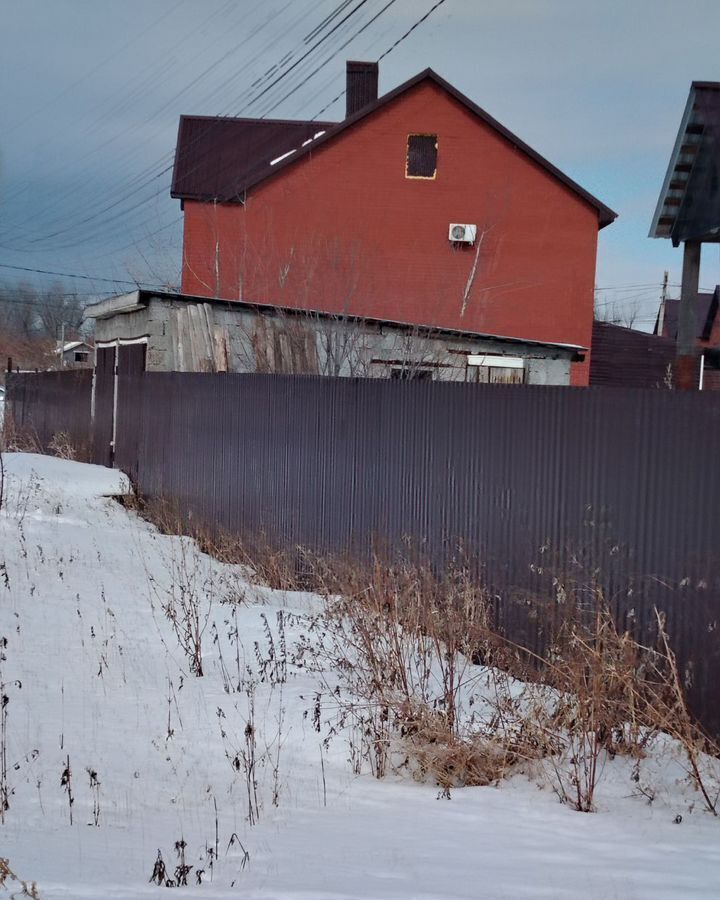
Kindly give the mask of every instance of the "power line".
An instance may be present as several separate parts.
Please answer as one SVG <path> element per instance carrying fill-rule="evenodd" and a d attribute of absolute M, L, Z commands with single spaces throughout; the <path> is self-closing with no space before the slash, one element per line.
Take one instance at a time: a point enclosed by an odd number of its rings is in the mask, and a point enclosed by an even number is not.
<path fill-rule="evenodd" d="M 0 263 L 0 268 L 17 271 L 36 274 L 54 275 L 54 276 L 103 282 L 108 283 L 133 285 L 137 288 L 142 284 L 147 284 L 153 287 L 163 287 L 159 283 L 141 282 L 125 279 L 114 279 L 105 277 L 82 274 L 62 272 Z"/>
<path fill-rule="evenodd" d="M 149 25 L 120 47 L 116 52 L 109 55 L 103 54 L 103 61 L 88 71 L 78 79 L 62 90 L 40 107 L 36 109 L 7 129 L 4 129 L 4 138 L 13 133 L 22 125 L 29 121 L 37 115 L 52 106 L 60 99 L 93 75 L 107 67 L 108 62 L 116 58 L 134 43 L 171 15 L 181 6 L 185 4 L 188 0 L 181 0 L 162 14 Z"/>
<path fill-rule="evenodd" d="M 123 191 L 119 199 L 109 205 L 102 208 L 92 214 L 69 226 L 39 237 L 27 239 L 28 244 L 36 244 L 53 238 L 69 232 L 75 231 L 79 228 L 93 221 L 104 213 L 122 203 L 131 196 L 148 187 L 155 181 L 172 170 L 173 164 L 171 163 L 159 172 L 155 172 L 148 180 L 142 180 L 148 173 L 153 171 L 155 167 L 151 166 L 142 173 L 131 180 L 130 185 L 134 181 L 141 181 L 131 192 Z M 288 68 L 274 79 L 270 87 L 289 75 L 291 71 L 321 44 L 351 16 L 359 10 L 369 0 L 361 0 L 340 22 L 335 25 L 331 31 L 313 45 L 298 61 Z M 146 198 L 139 203 L 135 204 L 128 209 L 121 211 L 121 215 L 126 215 L 132 212 L 144 203 L 149 202 L 159 195 L 160 191 L 164 189 L 164 185 L 151 196 Z M 174 154 L 171 152 L 162 156 L 162 160 L 169 160 L 173 159 Z M 272 73 L 277 69 L 277 65 L 270 68 L 267 73 Z M 259 98 L 256 96 L 249 101 L 249 105 L 253 103 Z M 234 51 L 247 42 L 243 41 L 234 48 Z M 71 244 L 64 247 L 62 246 L 56 247 L 56 249 L 67 249 L 67 246 L 75 246 Z M 66 222 L 68 217 L 64 214 L 62 221 Z M 111 221 L 117 220 L 118 216 L 113 216 Z M 265 75 L 260 81 L 268 80 Z M 284 58 L 288 58 L 287 53 Z M 12 248 L 17 251 L 18 248 Z"/>
<path fill-rule="evenodd" d="M 334 21 L 332 28 L 319 40 L 315 41 L 312 46 L 280 74 L 274 73 L 293 57 L 294 53 L 286 53 L 278 64 L 267 71 L 265 80 L 273 79 L 249 100 L 249 104 L 253 104 L 271 91 L 294 70 L 299 70 L 302 64 L 309 59 L 311 53 L 341 29 L 351 16 L 359 10 L 368 0 L 361 0 L 338 21 L 336 21 L 341 12 L 349 7 L 349 0 L 345 0 L 339 6 L 306 36 L 306 40 L 317 37 L 326 21 Z M 145 181 L 142 174 L 135 177 L 136 187 L 129 192 L 124 189 L 119 199 L 68 227 L 30 240 L 29 243 L 36 244 L 64 234 L 75 232 L 83 226 L 87 226 L 110 210 L 122 205 L 135 194 L 139 193 L 170 172 L 173 167 L 171 163 Z M 391 0 L 366 22 L 330 56 L 281 97 L 264 115 L 269 112 L 298 90 L 323 68 L 356 37 L 363 32 L 389 8 L 394 4 L 395 0 Z M 129 207 L 124 208 L 105 220 L 105 225 L 126 218 L 152 200 L 157 199 L 166 187 L 163 183 L 151 196 L 140 199 Z M 439 0 L 389 47 L 378 58 L 383 59 L 413 33 L 438 8 L 444 4 L 445 0 Z M 60 245 L 56 244 L 56 250 L 67 249 L 78 244 L 76 239 Z M 174 220 L 150 233 L 150 236 L 173 226 L 178 220 Z M 122 279 L 106 279 L 113 284 L 135 284 L 135 282 Z M 17 267 L 19 271 L 34 271 L 29 267 Z M 166 154 L 164 158 L 169 159 L 173 154 Z M 253 84 L 262 84 L 263 78 Z M 131 243 L 125 250 L 135 245 Z"/>
<path fill-rule="evenodd" d="M 408 37 L 414 32 L 416 28 L 427 20 L 437 8 L 439 8 L 447 0 L 439 0 L 398 39 L 376 59 L 378 63 L 387 56 Z M 346 93 L 345 88 L 315 115 L 313 116 L 313 120 L 317 119 Z"/>
<path fill-rule="evenodd" d="M 132 187 L 136 182 L 140 187 L 137 189 L 142 189 L 150 185 L 156 176 L 156 170 L 157 166 L 171 160 L 174 155 L 174 151 L 170 151 L 166 153 L 156 162 L 147 167 L 141 172 L 132 177 L 126 186 L 119 191 L 115 192 L 121 201 L 127 198 L 127 188 Z M 172 103 L 203 78 L 212 70 L 217 62 L 210 66 L 194 79 L 182 90 L 175 94 L 171 100 L 163 104 L 152 116 L 155 117 Z M 264 27 L 274 19 L 271 15 L 260 26 L 255 29 L 241 41 L 234 45 L 232 49 L 221 58 L 221 61 L 240 49 L 250 40 Z M 58 206 L 64 195 L 73 193 L 74 186 L 72 184 L 56 197 L 50 208 Z M 240 72 L 245 69 L 255 61 L 260 58 L 265 50 L 271 46 L 271 42 L 253 58 L 247 62 L 241 67 Z M 32 239 L 26 239 L 30 243 L 36 243 L 40 241 L 47 240 L 55 235 L 43 235 L 38 238 Z M 49 223 L 50 227 L 55 222 L 67 222 L 67 213 L 65 210 L 61 218 L 51 219 Z M 111 139 L 80 158 L 86 158 L 96 152 L 104 146 L 113 141 Z M 275 14 L 278 15 L 285 11 L 293 0 L 290 0 Z M 136 126 L 128 132 L 127 130 L 123 133 L 125 137 L 141 126 Z M 293 24 L 296 24 L 306 17 L 306 11 L 302 16 L 295 20 Z M 71 227 L 76 228 L 80 225 L 84 224 L 84 220 Z M 172 165 L 159 174 L 161 175 L 170 170 Z M 289 27 L 282 35 L 289 33 L 291 29 Z M 106 209 L 101 209 L 96 215 L 100 215 Z M 233 79 L 239 75 L 238 71 L 233 75 Z M 143 181 L 150 175 L 149 181 Z M 129 192 L 132 194 L 137 192 L 137 190 Z M 46 206 L 43 212 L 47 211 L 48 207 Z M 153 121 L 151 117 L 147 122 Z M 69 228 L 62 231 L 72 230 Z"/>
<path fill-rule="evenodd" d="M 311 72 L 298 84 L 277 101 L 267 112 L 271 112 L 300 89 L 313 77 L 327 65 L 337 54 L 343 50 L 358 36 L 362 33 L 396 2 L 396 0 L 389 0 L 375 16 L 374 16 L 344 43 L 341 46 L 338 50 L 325 60 Z"/>

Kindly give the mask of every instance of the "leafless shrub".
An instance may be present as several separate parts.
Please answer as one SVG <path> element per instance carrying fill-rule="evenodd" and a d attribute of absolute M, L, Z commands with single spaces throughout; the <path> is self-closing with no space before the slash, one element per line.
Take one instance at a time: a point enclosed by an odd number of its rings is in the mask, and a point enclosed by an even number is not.
<path fill-rule="evenodd" d="M 383 561 L 376 556 L 369 565 L 275 546 L 268 538 L 203 537 L 202 548 L 224 562 L 241 563 L 254 581 L 284 590 L 313 589 L 325 597 L 324 611 L 310 620 L 292 662 L 317 671 L 321 686 L 308 713 L 317 732 L 326 727 L 325 743 L 349 729 L 350 763 L 356 773 L 366 765 L 377 778 L 402 765 L 419 778 L 433 778 L 441 788 L 495 782 L 521 763 L 541 760 L 560 798 L 581 812 L 594 810 L 597 785 L 606 761 L 621 753 L 640 762 L 657 734 L 668 733 L 684 749 L 689 779 L 702 796 L 705 808 L 717 816 L 720 793 L 720 775 L 710 761 L 720 750 L 703 732 L 690 713 L 662 616 L 658 616 L 658 637 L 655 647 L 642 646 L 630 633 L 619 629 L 601 589 L 590 579 L 589 585 L 570 587 L 556 582 L 562 603 L 531 603 L 547 637 L 548 651 L 541 656 L 506 639 L 493 624 L 489 598 L 461 564 L 440 575 L 422 564 Z M 273 642 L 261 669 L 272 682 L 283 683 Z M 235 679 L 226 678 L 227 692 L 241 684 L 239 657 Z M 643 783 L 643 796 L 654 797 L 653 787 Z"/>
<path fill-rule="evenodd" d="M 635 759 L 636 784 L 640 784 L 640 763 L 659 734 L 664 733 L 675 739 L 685 755 L 689 779 L 702 796 L 706 809 L 716 815 L 720 790 L 720 772 L 712 759 L 720 756 L 720 747 L 706 736 L 690 713 L 670 641 L 664 629 L 664 617 L 657 612 L 658 631 L 655 646 L 642 646 L 630 633 L 619 628 L 600 587 L 563 588 L 565 614 L 539 670 L 544 684 L 552 693 L 534 707 L 535 728 L 548 737 L 552 751 L 542 754 L 559 798 L 581 812 L 595 810 L 595 793 L 604 764 L 619 754 Z M 640 791 L 651 803 L 654 793 L 652 786 L 644 784 Z M 537 693 L 538 687 L 528 685 L 524 690 Z"/>
<path fill-rule="evenodd" d="M 370 567 L 318 564 L 314 578 L 325 585 L 326 604 L 322 613 L 313 620 L 300 648 L 298 663 L 312 667 L 320 676 L 323 694 L 337 710 L 336 721 L 329 726 L 330 737 L 349 725 L 351 730 L 351 762 L 356 772 L 366 763 L 377 778 L 399 765 L 408 766 L 417 777 L 433 777 L 443 788 L 468 784 L 485 784 L 498 779 L 519 756 L 522 733 L 504 734 L 504 721 L 496 715 L 494 724 L 480 740 L 474 707 L 492 661 L 498 663 L 507 652 L 490 627 L 490 605 L 484 592 L 462 567 L 453 568 L 439 578 L 429 567 L 411 564 L 386 565 L 376 558 Z M 319 731 L 321 699 L 317 700 L 313 719 Z M 475 665 L 482 658 L 487 667 Z"/>
<path fill-rule="evenodd" d="M 73 461 L 79 458 L 78 450 L 67 432 L 60 431 L 53 434 L 52 438 L 48 445 L 48 450 L 52 455 L 64 460 L 68 460 Z"/>
<path fill-rule="evenodd" d="M 322 613 L 311 620 L 295 661 L 316 671 L 322 685 L 313 705 L 312 722 L 319 732 L 326 713 L 327 740 L 350 727 L 350 762 L 357 773 L 366 764 L 377 778 L 402 765 L 420 779 L 432 778 L 447 795 L 452 787 L 494 783 L 521 764 L 540 760 L 561 800 L 581 811 L 593 811 L 597 785 L 605 762 L 622 753 L 640 762 L 660 731 L 673 736 L 685 750 L 689 778 L 701 794 L 706 808 L 717 814 L 720 781 L 707 773 L 707 754 L 719 753 L 695 723 L 688 710 L 676 664 L 661 618 L 657 647 L 644 647 L 617 625 L 600 588 L 564 589 L 562 612 L 543 623 L 550 636 L 548 653 L 537 657 L 530 648 L 513 645 L 494 627 L 488 598 L 466 570 L 455 567 L 440 577 L 424 566 L 406 564 L 386 565 L 376 559 L 370 568 L 319 560 L 312 575 L 327 598 Z M 538 615 L 547 614 L 540 603 Z"/>
<path fill-rule="evenodd" d="M 40 895 L 35 882 L 27 882 L 18 876 L 10 867 L 9 859 L 0 857 L 0 887 L 6 888 L 15 897 L 27 897 L 33 900 L 40 900 Z M 17 890 L 12 886 L 17 885 Z"/>
<path fill-rule="evenodd" d="M 43 449 L 37 434 L 31 427 L 18 427 L 9 411 L 6 407 L 1 438 L 0 449 L 9 452 L 43 453 Z"/>
<path fill-rule="evenodd" d="M 255 696 L 257 681 L 250 675 L 243 684 L 247 699 L 247 714 L 244 720 L 242 739 L 235 735 L 229 734 L 225 722 L 227 718 L 225 712 L 220 708 L 216 709 L 221 736 L 225 749 L 225 754 L 234 774 L 242 774 L 246 794 L 248 811 L 247 818 L 250 825 L 256 825 L 260 816 L 260 802 L 258 788 L 259 768 L 265 764 L 266 758 L 258 753 L 258 733 L 255 714 Z"/>
<path fill-rule="evenodd" d="M 685 756 L 688 775 L 696 790 L 701 794 L 706 810 L 717 816 L 720 810 L 720 745 L 706 734 L 694 719 L 688 707 L 686 696 L 676 659 L 665 628 L 665 617 L 656 609 L 661 678 L 648 690 L 647 705 L 648 715 L 657 728 L 670 735 L 682 746 Z"/>
<path fill-rule="evenodd" d="M 196 531 L 196 539 L 204 552 L 222 562 L 242 567 L 249 581 L 278 590 L 298 590 L 303 589 L 302 575 L 298 564 L 301 553 L 300 549 L 294 552 L 278 546 L 263 534 L 237 536 L 221 533 L 211 535 Z"/>
<path fill-rule="evenodd" d="M 594 609 L 589 616 L 577 615 L 578 605 L 571 602 L 567 607 L 569 613 L 560 626 L 545 661 L 543 680 L 554 688 L 555 703 L 544 711 L 543 727 L 554 734 L 559 751 L 547 757 L 552 773 L 555 789 L 562 801 L 570 803 L 579 811 L 589 812 L 594 809 L 595 792 L 603 760 L 621 752 L 639 758 L 655 730 L 643 715 L 645 683 L 651 675 L 650 652 L 638 645 L 629 633 L 619 631 L 600 591 L 594 591 Z"/>
<path fill-rule="evenodd" d="M 160 585 L 151 575 L 150 580 L 151 588 L 188 661 L 191 673 L 199 677 L 204 676 L 203 665 L 202 642 L 208 624 L 215 595 L 218 590 L 218 578 L 212 567 L 208 567 L 199 550 L 193 542 L 182 539 L 174 547 L 167 563 L 170 578 L 168 586 Z"/>

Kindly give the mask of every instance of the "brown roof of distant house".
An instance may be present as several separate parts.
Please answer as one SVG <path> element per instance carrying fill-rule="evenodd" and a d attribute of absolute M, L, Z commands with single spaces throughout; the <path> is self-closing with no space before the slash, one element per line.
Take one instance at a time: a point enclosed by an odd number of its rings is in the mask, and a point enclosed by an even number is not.
<path fill-rule="evenodd" d="M 309 129 L 305 136 L 289 146 L 277 140 L 268 132 L 267 139 L 273 149 L 262 148 L 263 140 L 257 139 L 258 158 L 253 162 L 251 158 L 249 140 L 239 149 L 224 144 L 221 151 L 222 159 L 212 153 L 214 141 L 203 139 L 196 124 L 200 117 L 182 117 L 176 154 L 176 166 L 171 193 L 173 197 L 190 199 L 191 195 L 184 192 L 189 183 L 187 173 L 206 172 L 207 181 L 198 177 L 194 184 L 196 192 L 192 199 L 239 199 L 242 192 L 274 175 L 308 155 L 319 146 L 333 139 L 423 81 L 432 81 L 509 142 L 596 210 L 600 229 L 615 220 L 617 214 L 534 150 L 471 100 L 431 69 L 427 68 L 333 127 L 329 123 L 287 122 L 274 124 L 308 126 L 326 130 L 322 136 L 302 146 L 303 141 L 312 136 Z M 226 119 L 221 122 L 263 123 L 267 120 L 238 120 Z M 195 148 L 205 147 L 202 159 L 194 162 Z M 231 172 L 237 158 L 242 161 L 240 174 Z M 216 179 L 223 187 L 222 196 L 214 194 Z M 276 158 L 293 149 L 294 153 L 281 161 Z M 185 118 L 193 122 L 186 132 L 182 123 Z M 190 128 L 195 129 L 195 142 L 190 139 Z M 243 140 L 245 132 L 241 129 L 236 133 Z M 229 197 L 228 186 L 236 193 Z M 271 159 L 276 159 L 275 165 L 270 166 Z M 235 190 L 241 184 L 245 185 L 241 190 Z"/>
<path fill-rule="evenodd" d="M 720 302 L 720 286 L 718 286 L 713 293 L 698 293 L 695 298 L 694 313 L 696 324 L 696 337 L 701 340 L 709 340 Z M 679 300 L 675 298 L 665 299 L 665 308 L 662 332 L 663 336 L 677 340 Z M 657 332 L 659 323 L 656 319 L 655 331 Z"/>
<path fill-rule="evenodd" d="M 596 320 L 593 325 L 592 351 L 590 369 L 590 386 L 605 386 L 651 388 L 665 387 L 675 356 L 675 340 Z"/>
<path fill-rule="evenodd" d="M 179 126 L 171 193 L 175 198 L 225 202 L 241 200 L 248 189 L 272 173 L 274 160 L 297 148 L 320 132 L 324 132 L 336 124 L 325 122 L 230 118 L 199 116 L 181 116 Z"/>

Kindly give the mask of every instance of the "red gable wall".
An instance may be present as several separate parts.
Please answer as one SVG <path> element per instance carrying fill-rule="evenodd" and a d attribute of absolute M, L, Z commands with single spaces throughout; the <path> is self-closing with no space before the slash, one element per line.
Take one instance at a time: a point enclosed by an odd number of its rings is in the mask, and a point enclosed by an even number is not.
<path fill-rule="evenodd" d="M 598 212 L 432 82 L 423 82 L 293 165 L 252 189 L 245 205 L 185 201 L 183 291 L 192 294 L 247 299 L 526 338 L 591 346 Z M 410 133 L 438 134 L 438 170 L 434 181 L 405 178 L 406 140 Z M 479 240 L 475 247 L 456 247 L 447 240 L 449 223 L 476 223 Z M 575 366 L 574 383 L 587 384 L 588 362 Z"/>

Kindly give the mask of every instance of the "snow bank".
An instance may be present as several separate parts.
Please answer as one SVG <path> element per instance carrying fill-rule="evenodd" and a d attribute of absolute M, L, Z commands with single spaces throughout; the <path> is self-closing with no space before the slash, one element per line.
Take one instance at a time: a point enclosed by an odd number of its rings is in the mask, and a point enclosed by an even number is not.
<path fill-rule="evenodd" d="M 0 829 L 0 853 L 24 879 L 36 879 L 41 898 L 149 897 L 161 890 L 148 882 L 159 848 L 171 874 L 176 865 L 175 842 L 183 838 L 192 872 L 179 896 L 273 898 L 573 898 L 715 898 L 720 868 L 718 821 L 703 813 L 675 764 L 655 768 L 664 788 L 652 804 L 638 794 L 627 761 L 607 762 L 599 790 L 600 813 L 585 816 L 559 804 L 548 786 L 521 775 L 500 787 L 453 791 L 451 800 L 438 799 L 438 789 L 393 777 L 379 782 L 349 773 L 347 737 L 341 733 L 326 749 L 312 722 L 315 677 L 293 665 L 292 648 L 316 597 L 252 588 L 237 567 L 223 566 L 199 553 L 190 540 L 162 536 L 107 497 L 126 489 L 124 477 L 107 469 L 32 455 L 4 455 L 9 482 L 8 500 L 0 520 L 0 633 L 7 641 L 0 679 L 6 684 L 9 806 Z M 195 678 L 162 607 L 193 592 L 202 598 L 204 678 Z M 255 737 L 256 824 L 250 825 L 246 769 L 249 721 Z M 61 779 L 69 758 L 73 804 Z"/>

